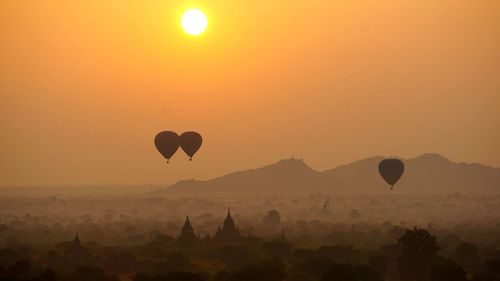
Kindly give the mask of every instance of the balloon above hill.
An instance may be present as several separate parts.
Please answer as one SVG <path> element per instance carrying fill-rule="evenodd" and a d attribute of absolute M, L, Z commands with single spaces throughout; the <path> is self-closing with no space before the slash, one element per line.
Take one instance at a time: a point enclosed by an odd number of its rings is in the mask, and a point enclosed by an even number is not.
<path fill-rule="evenodd" d="M 170 131 L 164 131 L 157 134 L 154 140 L 155 145 L 157 149 L 167 161 L 169 163 L 170 158 L 175 154 L 179 147 L 189 156 L 191 160 L 201 146 L 202 142 L 202 138 L 200 134 L 196 132 L 186 132 L 180 135 L 180 137 L 177 133 Z"/>
<path fill-rule="evenodd" d="M 157 134 L 154 140 L 155 145 L 158 151 L 167 159 L 167 163 L 168 163 L 170 159 L 175 153 L 178 149 L 180 145 L 180 138 L 178 134 L 174 132 L 170 131 L 164 131 Z"/>
<path fill-rule="evenodd" d="M 199 133 L 190 131 L 191 132 L 186 132 L 180 135 L 180 146 L 185 153 L 190 157 L 190 161 L 192 158 L 199 149 L 201 147 L 202 141 L 202 137 Z"/>
<path fill-rule="evenodd" d="M 384 159 L 379 163 L 378 168 L 380 174 L 385 181 L 390 185 L 391 185 L 391 190 L 392 190 L 395 183 L 400 179 L 403 174 L 404 170 L 404 164 L 401 160 L 397 159 Z"/>

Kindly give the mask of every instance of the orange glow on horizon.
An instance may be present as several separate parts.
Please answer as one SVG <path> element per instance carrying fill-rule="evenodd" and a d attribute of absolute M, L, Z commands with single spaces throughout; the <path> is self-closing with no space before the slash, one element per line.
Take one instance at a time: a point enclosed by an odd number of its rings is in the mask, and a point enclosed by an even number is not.
<path fill-rule="evenodd" d="M 379 154 L 412 157 L 427 152 L 438 152 L 455 160 L 500 166 L 499 91 L 500 2 L 496 1 L 427 1 L 413 2 L 393 0 L 345 1 L 230 1 L 215 0 L 200 4 L 182 1 L 134 1 L 6 0 L 0 2 L 0 132 L 0 185 L 87 183 L 146 183 L 171 182 L 186 178 L 207 178 L 297 155 L 318 170 Z M 151 142 L 156 133 L 163 130 L 203 132 L 204 148 L 191 165 L 172 165 L 165 171 Z M 180 28 L 182 14 L 189 9 L 200 9 L 208 16 L 208 29 L 197 37 L 185 34 Z"/>

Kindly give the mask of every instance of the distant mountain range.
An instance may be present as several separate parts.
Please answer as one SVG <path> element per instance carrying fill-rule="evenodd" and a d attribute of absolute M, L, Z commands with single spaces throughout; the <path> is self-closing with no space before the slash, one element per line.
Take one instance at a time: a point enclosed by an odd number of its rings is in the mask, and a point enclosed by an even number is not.
<path fill-rule="evenodd" d="M 389 187 L 382 179 L 378 173 L 378 163 L 385 157 L 377 156 L 358 161 L 321 172 L 313 170 L 301 159 L 286 159 L 264 167 L 231 173 L 226 175 L 205 181 L 191 180 L 180 181 L 158 192 L 165 195 L 194 196 L 223 196 L 249 194 L 285 194 L 326 193 L 372 193 L 391 192 Z M 395 186 L 393 192 L 400 193 L 448 193 L 452 192 L 469 193 L 500 193 L 500 169 L 473 163 L 455 163 L 438 154 L 424 154 L 415 158 L 407 159 L 400 158 L 405 164 L 405 173 Z"/>

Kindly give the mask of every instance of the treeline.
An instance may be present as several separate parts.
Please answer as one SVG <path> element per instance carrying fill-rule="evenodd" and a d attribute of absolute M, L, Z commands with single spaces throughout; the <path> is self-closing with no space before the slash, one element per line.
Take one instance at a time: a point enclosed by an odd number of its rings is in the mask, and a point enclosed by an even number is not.
<path fill-rule="evenodd" d="M 401 236 L 392 243 L 376 249 L 357 249 L 348 245 L 325 245 L 314 249 L 297 247 L 284 237 L 269 241 L 255 237 L 250 237 L 237 243 L 211 243 L 201 240 L 191 243 L 182 243 L 164 235 L 145 245 L 134 247 L 113 247 L 99 246 L 93 242 L 81 242 L 78 236 L 71 242 L 61 242 L 52 249 L 36 250 L 25 245 L 11 245 L 12 247 L 0 249 L 0 280 L 63 281 L 114 281 L 122 280 L 145 281 L 380 281 L 500 281 L 500 259 L 497 252 L 492 259 L 485 259 L 474 244 L 460 241 L 451 255 L 440 255 L 441 247 L 437 238 L 428 230 L 415 228 L 404 230 Z"/>

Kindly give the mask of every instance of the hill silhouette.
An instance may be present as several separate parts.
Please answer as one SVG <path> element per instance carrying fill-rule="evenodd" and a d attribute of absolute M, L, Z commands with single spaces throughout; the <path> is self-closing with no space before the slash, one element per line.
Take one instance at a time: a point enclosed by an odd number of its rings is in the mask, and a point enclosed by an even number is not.
<path fill-rule="evenodd" d="M 293 194 L 323 192 L 328 193 L 373 193 L 390 192 L 389 187 L 382 179 L 378 173 L 377 165 L 384 157 L 376 156 L 320 172 L 312 169 L 301 159 L 286 159 L 270 165 L 259 168 L 236 172 L 209 180 L 201 181 L 192 179 L 180 181 L 159 192 L 166 195 L 195 196 L 205 196 L 209 195 L 222 196 L 248 194 Z M 452 192 L 471 193 L 500 193 L 500 169 L 474 163 L 455 163 L 438 154 L 427 153 L 411 159 L 398 158 L 405 162 L 405 173 L 395 187 L 395 193 L 448 193 Z"/>

